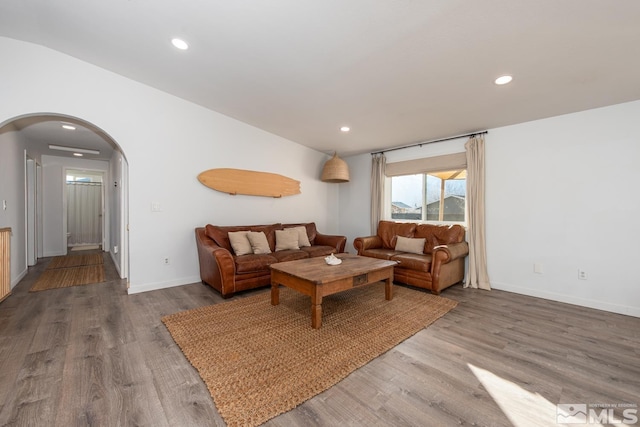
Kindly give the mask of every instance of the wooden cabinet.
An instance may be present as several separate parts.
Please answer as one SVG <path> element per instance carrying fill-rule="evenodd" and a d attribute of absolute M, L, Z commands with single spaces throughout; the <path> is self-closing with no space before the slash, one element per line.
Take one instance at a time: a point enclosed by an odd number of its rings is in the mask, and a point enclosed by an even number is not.
<path fill-rule="evenodd" d="M 11 294 L 11 282 L 10 265 L 11 267 L 10 252 L 11 228 L 0 228 L 0 302 Z"/>

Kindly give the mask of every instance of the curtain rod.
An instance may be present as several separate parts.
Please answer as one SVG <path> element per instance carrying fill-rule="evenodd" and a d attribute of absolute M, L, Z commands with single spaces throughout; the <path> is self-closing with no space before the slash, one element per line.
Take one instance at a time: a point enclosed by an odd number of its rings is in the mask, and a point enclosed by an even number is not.
<path fill-rule="evenodd" d="M 409 148 L 418 146 L 421 147 L 424 145 L 434 143 L 457 139 L 479 135 L 488 134 L 488 131 L 484 130 L 486 131 L 475 132 L 456 136 L 427 141 L 400 147 L 390 148 L 391 149 L 382 150 L 370 153 L 371 155 L 380 154 L 387 152 Z"/>

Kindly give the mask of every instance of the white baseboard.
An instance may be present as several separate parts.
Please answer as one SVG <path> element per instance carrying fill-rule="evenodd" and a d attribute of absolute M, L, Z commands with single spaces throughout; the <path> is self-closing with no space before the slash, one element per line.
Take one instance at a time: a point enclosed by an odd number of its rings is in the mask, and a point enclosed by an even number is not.
<path fill-rule="evenodd" d="M 159 282 L 146 284 L 136 285 L 130 284 L 128 290 L 127 289 L 128 294 L 133 294 L 150 291 L 162 289 L 196 283 L 202 282 L 199 276 L 194 276 L 165 282 Z"/>
<path fill-rule="evenodd" d="M 121 268 L 119 262 L 120 261 L 112 251 L 109 251 L 110 256 L 117 272 L 119 277 L 122 278 L 123 278 L 121 271 Z"/>
<path fill-rule="evenodd" d="M 516 286 L 510 284 L 495 282 L 491 282 L 492 289 L 500 290 L 541 298 L 559 302 L 571 304 L 631 316 L 640 317 L 640 307 L 636 307 L 610 303 L 605 301 L 594 300 L 577 297 L 576 296 L 563 294 Z"/>
<path fill-rule="evenodd" d="M 43 253 L 43 257 L 49 257 L 60 256 L 64 256 L 68 254 L 66 252 L 62 252 L 54 251 L 52 252 L 45 252 Z"/>
<path fill-rule="evenodd" d="M 25 268 L 11 283 L 10 288 L 12 289 L 26 276 L 28 272 L 28 268 Z"/>

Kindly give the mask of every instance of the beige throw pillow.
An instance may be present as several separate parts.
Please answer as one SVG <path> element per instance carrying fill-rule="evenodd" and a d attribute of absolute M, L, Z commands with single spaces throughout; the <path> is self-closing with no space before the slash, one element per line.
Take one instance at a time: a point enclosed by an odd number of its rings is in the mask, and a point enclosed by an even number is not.
<path fill-rule="evenodd" d="M 275 231 L 276 237 L 276 244 L 275 251 L 290 250 L 298 250 L 299 248 L 298 239 L 299 241 L 299 232 L 291 227 L 290 229 L 278 230 Z"/>
<path fill-rule="evenodd" d="M 395 250 L 398 251 L 419 254 L 423 254 L 424 252 L 425 238 L 408 238 L 400 236 L 397 236 L 397 242 L 396 240 Z"/>
<path fill-rule="evenodd" d="M 248 241 L 249 239 L 254 254 L 266 254 L 271 253 L 270 247 L 268 241 L 264 232 L 248 232 L 247 235 Z"/>
<path fill-rule="evenodd" d="M 238 231 L 236 232 L 229 232 L 228 235 L 231 246 L 236 256 L 254 253 L 250 242 L 247 236 L 248 231 Z"/>
<path fill-rule="evenodd" d="M 301 247 L 307 247 L 311 246 L 311 244 L 308 237 L 306 227 L 302 226 L 297 226 L 299 227 L 293 227 L 289 229 L 293 230 L 297 230 L 298 234 L 298 246 Z"/>

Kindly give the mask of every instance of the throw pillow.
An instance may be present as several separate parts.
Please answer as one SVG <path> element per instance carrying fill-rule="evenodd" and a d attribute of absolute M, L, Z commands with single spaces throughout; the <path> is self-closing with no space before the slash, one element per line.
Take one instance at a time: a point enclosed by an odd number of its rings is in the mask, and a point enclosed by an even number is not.
<path fill-rule="evenodd" d="M 266 254 L 271 253 L 268 241 L 264 232 L 248 232 L 247 235 L 248 241 L 249 239 L 254 254 Z"/>
<path fill-rule="evenodd" d="M 276 238 L 276 242 L 275 251 L 290 250 L 298 250 L 299 248 L 298 239 L 299 241 L 299 233 L 297 230 L 290 228 L 291 229 L 277 230 L 275 232 Z"/>
<path fill-rule="evenodd" d="M 301 247 L 307 247 L 311 246 L 311 244 L 308 237 L 306 227 L 302 226 L 297 226 L 299 227 L 293 227 L 289 229 L 293 230 L 297 230 L 298 234 L 298 246 Z"/>
<path fill-rule="evenodd" d="M 423 254 L 424 252 L 425 238 L 408 238 L 400 236 L 397 236 L 395 250 L 398 251 L 419 254 Z"/>
<path fill-rule="evenodd" d="M 234 252 L 237 256 L 254 253 L 250 242 L 247 236 L 248 231 L 238 231 L 236 232 L 229 232 L 228 235 L 231 246 Z"/>

